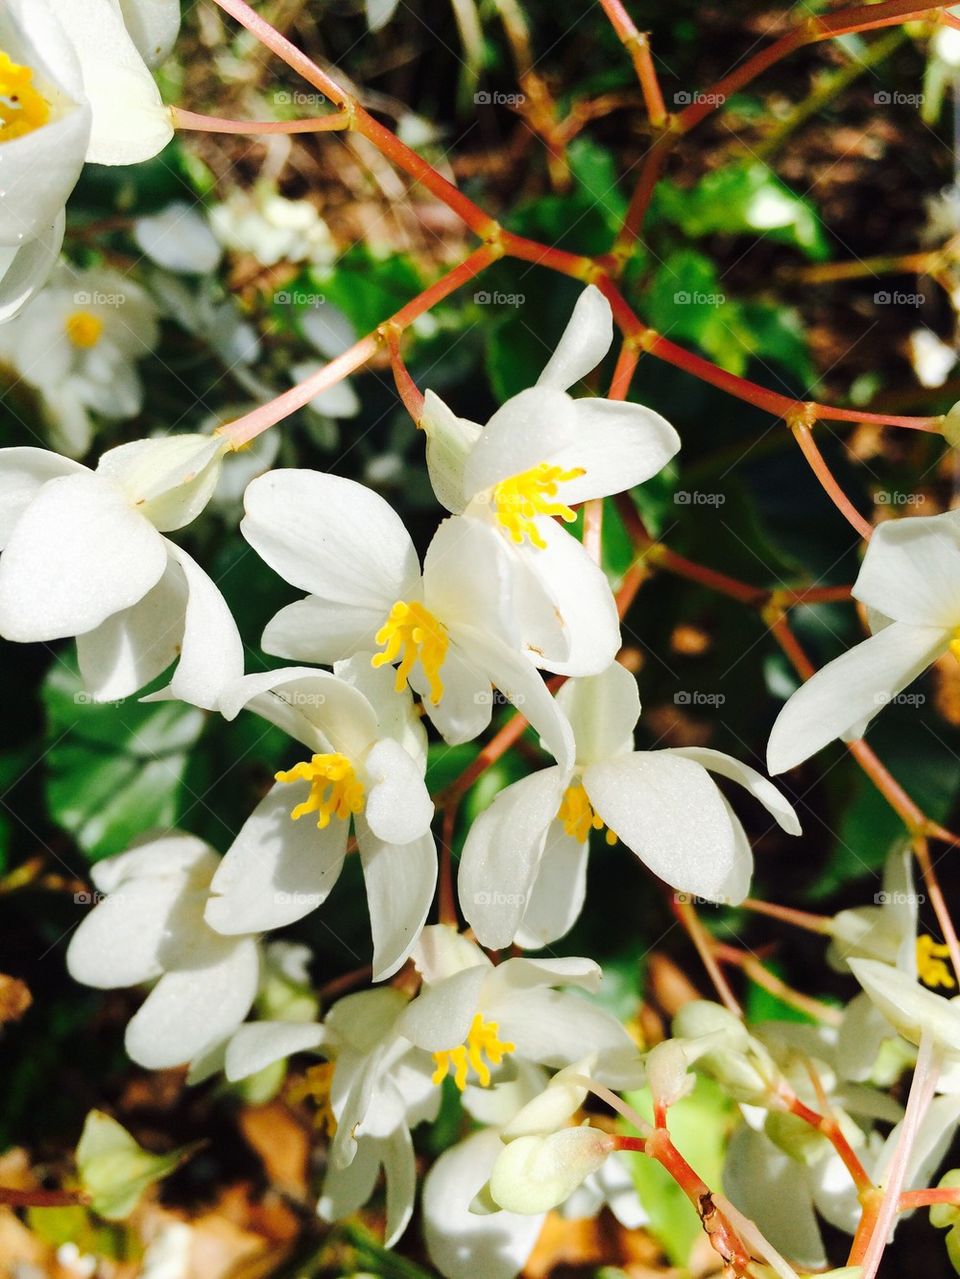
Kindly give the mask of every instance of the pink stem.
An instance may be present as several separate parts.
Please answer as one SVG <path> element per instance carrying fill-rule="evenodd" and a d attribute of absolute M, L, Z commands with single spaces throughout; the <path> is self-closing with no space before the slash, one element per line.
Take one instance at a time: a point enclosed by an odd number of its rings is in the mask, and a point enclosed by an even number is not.
<path fill-rule="evenodd" d="M 242 121 L 201 114 L 173 106 L 172 110 L 175 127 L 199 132 L 251 135 L 282 134 L 300 134 L 349 129 L 350 119 L 348 112 L 340 111 L 319 118 L 282 121 Z"/>

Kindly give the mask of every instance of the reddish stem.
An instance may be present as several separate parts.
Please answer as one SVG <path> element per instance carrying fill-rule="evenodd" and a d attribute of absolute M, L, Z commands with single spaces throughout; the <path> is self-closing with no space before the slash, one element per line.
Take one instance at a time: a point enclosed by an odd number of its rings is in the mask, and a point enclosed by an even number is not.
<path fill-rule="evenodd" d="M 424 396 L 416 385 L 402 357 L 400 347 L 400 331 L 389 324 L 381 327 L 381 331 L 389 352 L 392 370 L 397 391 L 415 426 L 420 430 L 424 404 Z"/>
<path fill-rule="evenodd" d="M 177 107 L 171 107 L 175 127 L 203 132 L 246 135 L 287 134 L 300 134 L 344 130 L 350 128 L 350 116 L 346 111 L 339 111 L 319 118 L 278 121 L 241 121 L 200 114 Z"/>
<path fill-rule="evenodd" d="M 794 422 L 793 433 L 810 467 L 828 496 L 840 512 L 862 539 L 869 540 L 873 532 L 872 525 L 857 512 L 830 470 L 807 424 L 802 422 Z"/>

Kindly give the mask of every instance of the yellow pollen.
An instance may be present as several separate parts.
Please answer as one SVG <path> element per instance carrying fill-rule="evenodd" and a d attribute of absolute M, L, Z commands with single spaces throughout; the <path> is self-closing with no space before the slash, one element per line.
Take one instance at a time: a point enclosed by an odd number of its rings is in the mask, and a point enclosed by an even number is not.
<path fill-rule="evenodd" d="M 101 337 L 104 326 L 103 321 L 97 316 L 87 311 L 79 310 L 69 315 L 65 323 L 65 327 L 67 335 L 72 344 L 81 349 L 89 349 L 95 346 Z"/>
<path fill-rule="evenodd" d="M 537 516 L 558 517 L 568 524 L 576 519 L 575 512 L 563 502 L 555 501 L 561 483 L 575 479 L 585 474 L 583 467 L 565 470 L 558 466 L 542 463 L 526 471 L 509 478 L 494 486 L 493 497 L 497 520 L 506 530 L 512 540 L 519 545 L 527 538 L 537 549 L 544 549 L 546 544 L 535 522 Z"/>
<path fill-rule="evenodd" d="M 949 650 L 958 661 L 960 661 L 960 628 L 956 628 L 954 631 L 953 636 L 949 644 Z"/>
<path fill-rule="evenodd" d="M 376 644 L 384 646 L 384 651 L 373 656 L 372 665 L 376 668 L 393 663 L 397 658 L 401 658 L 396 674 L 396 689 L 399 693 L 406 688 L 409 675 L 418 657 L 429 684 L 430 700 L 434 705 L 440 702 L 445 689 L 439 674 L 448 650 L 448 636 L 445 628 L 429 610 L 419 603 L 399 601 L 392 606 L 387 620 L 375 636 Z"/>
<path fill-rule="evenodd" d="M 582 784 L 576 783 L 566 788 L 556 817 L 562 822 L 566 833 L 582 843 L 588 839 L 591 829 L 600 830 L 604 829 L 604 823 L 594 810 Z M 617 835 L 608 829 L 605 836 L 606 841 L 610 846 L 617 842 Z"/>
<path fill-rule="evenodd" d="M 276 773 L 276 780 L 285 783 L 304 780 L 312 783 L 308 799 L 291 810 L 291 818 L 297 820 L 308 813 L 317 812 L 317 828 L 325 829 L 333 816 L 345 820 L 362 810 L 364 802 L 364 786 L 357 778 L 352 763 L 342 753 L 315 754 L 311 760 L 297 763 L 292 769 Z"/>
<path fill-rule="evenodd" d="M 10 141 L 26 135 L 43 126 L 50 120 L 51 105 L 33 85 L 33 69 L 13 62 L 7 53 L 0 49 L 0 127 L 0 142 Z"/>
<path fill-rule="evenodd" d="M 917 937 L 916 950 L 918 973 L 920 981 L 929 987 L 943 987 L 951 989 L 957 984 L 946 962 L 950 953 L 948 945 L 936 943 L 931 935 L 922 934 Z"/>
<path fill-rule="evenodd" d="M 330 1097 L 335 1064 L 331 1062 L 323 1062 L 307 1069 L 303 1079 L 290 1085 L 286 1092 L 287 1099 L 293 1103 L 309 1099 L 317 1106 L 314 1121 L 317 1128 L 326 1132 L 327 1137 L 333 1139 L 337 1129 L 337 1121 L 333 1112 Z"/>
<path fill-rule="evenodd" d="M 456 1086 L 462 1092 L 467 1086 L 469 1068 L 473 1069 L 481 1086 L 488 1087 L 491 1081 L 491 1071 L 484 1058 L 485 1054 L 492 1066 L 499 1066 L 505 1055 L 515 1050 L 514 1043 L 501 1041 L 498 1035 L 499 1028 L 496 1023 L 486 1021 L 479 1011 L 474 1017 L 466 1040 L 463 1044 L 448 1050 L 441 1050 L 433 1053 L 436 1068 L 432 1078 L 433 1084 L 440 1085 L 451 1070 Z"/>

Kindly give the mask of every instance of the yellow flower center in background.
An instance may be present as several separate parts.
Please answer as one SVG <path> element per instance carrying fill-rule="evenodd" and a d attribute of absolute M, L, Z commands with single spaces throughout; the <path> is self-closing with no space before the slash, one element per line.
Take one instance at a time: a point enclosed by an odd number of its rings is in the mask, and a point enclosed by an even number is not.
<path fill-rule="evenodd" d="M 546 544 L 534 521 L 539 516 L 558 517 L 568 524 L 576 519 L 575 513 L 568 505 L 555 500 L 560 483 L 578 478 L 586 473 L 581 467 L 565 470 L 558 466 L 542 463 L 531 469 L 511 477 L 495 486 L 493 496 L 497 520 L 506 530 L 512 540 L 519 545 L 527 538 L 537 548 L 544 549 Z"/>
<path fill-rule="evenodd" d="M 916 949 L 918 975 L 921 982 L 930 987 L 943 987 L 951 989 L 956 985 L 956 981 L 946 962 L 949 957 L 949 946 L 935 942 L 932 936 L 925 934 L 917 936 Z"/>
<path fill-rule="evenodd" d="M 956 628 L 953 633 L 953 637 L 949 644 L 949 650 L 958 661 L 960 661 L 960 628 Z"/>
<path fill-rule="evenodd" d="M 43 126 L 50 120 L 51 105 L 33 85 L 33 68 L 14 63 L 7 53 L 0 49 L 0 141 L 10 141 L 26 135 Z"/>
<path fill-rule="evenodd" d="M 375 636 L 376 643 L 385 647 L 384 651 L 372 657 L 372 665 L 376 668 L 389 664 L 401 656 L 401 661 L 396 673 L 396 689 L 399 693 L 406 688 L 409 675 L 418 657 L 429 682 L 430 700 L 435 706 L 442 699 L 444 686 L 439 674 L 447 653 L 448 639 L 446 630 L 433 614 L 420 603 L 399 601 L 392 606 L 386 622 Z"/>
<path fill-rule="evenodd" d="M 337 1129 L 337 1121 L 333 1112 L 330 1097 L 335 1064 L 331 1062 L 322 1062 L 307 1069 L 303 1079 L 290 1085 L 286 1091 L 286 1098 L 293 1103 L 309 1099 L 317 1107 L 314 1121 L 318 1129 L 325 1131 L 328 1138 L 333 1139 Z"/>
<path fill-rule="evenodd" d="M 71 343 L 79 349 L 90 349 L 96 345 L 103 333 L 104 324 L 102 319 L 88 311 L 78 310 L 69 315 L 65 323 L 66 333 Z"/>
<path fill-rule="evenodd" d="M 491 1081 L 491 1070 L 484 1059 L 485 1055 L 493 1066 L 499 1066 L 505 1055 L 515 1050 L 515 1044 L 499 1040 L 499 1029 L 496 1023 L 486 1021 L 479 1011 L 474 1017 L 466 1041 L 457 1047 L 432 1053 L 437 1067 L 431 1081 L 438 1086 L 451 1070 L 458 1090 L 463 1091 L 467 1085 L 469 1068 L 473 1069 L 481 1086 L 488 1087 Z"/>
<path fill-rule="evenodd" d="M 562 822 L 566 833 L 582 843 L 587 840 L 591 829 L 600 830 L 604 828 L 604 822 L 596 813 L 591 804 L 582 784 L 576 783 L 566 788 L 556 817 Z M 605 838 L 607 843 L 613 846 L 617 841 L 617 835 L 608 828 Z"/>
<path fill-rule="evenodd" d="M 310 793 L 306 801 L 296 806 L 291 813 L 293 821 L 312 812 L 318 813 L 317 824 L 319 829 L 327 828 L 333 815 L 343 821 L 362 810 L 364 801 L 364 786 L 357 778 L 352 763 L 341 753 L 315 754 L 310 761 L 299 762 L 290 770 L 277 772 L 276 781 L 287 783 L 303 780 L 311 783 Z"/>

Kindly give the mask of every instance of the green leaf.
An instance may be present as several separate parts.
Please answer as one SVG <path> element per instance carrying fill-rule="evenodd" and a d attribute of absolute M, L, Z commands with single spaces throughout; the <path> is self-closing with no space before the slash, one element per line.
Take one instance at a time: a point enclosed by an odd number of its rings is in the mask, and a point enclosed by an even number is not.
<path fill-rule="evenodd" d="M 728 1134 L 733 1120 L 734 1108 L 715 1083 L 704 1077 L 698 1077 L 694 1092 L 670 1108 L 670 1132 L 673 1143 L 687 1161 L 709 1186 L 719 1189 Z M 680 1187 L 660 1164 L 642 1155 L 636 1157 L 633 1167 L 634 1181 L 642 1204 L 650 1216 L 649 1230 L 660 1241 L 674 1266 L 683 1267 L 688 1263 L 694 1245 L 702 1232 L 702 1222 Z M 644 1089 L 628 1095 L 627 1100 L 644 1117 L 652 1121 L 653 1111 L 649 1089 Z"/>
<path fill-rule="evenodd" d="M 829 248 L 814 206 L 783 183 L 767 165 L 757 160 L 727 166 L 706 175 L 693 190 L 684 190 L 671 183 L 661 183 L 656 192 L 655 208 L 658 215 L 682 229 L 689 237 L 696 238 L 716 233 L 762 235 L 795 248 L 814 260 L 822 260 L 829 255 Z"/>
<path fill-rule="evenodd" d="M 73 1244 L 81 1254 L 122 1262 L 136 1259 L 143 1250 L 132 1233 L 119 1226 L 105 1224 L 94 1216 L 87 1207 L 79 1206 L 65 1206 L 53 1208 L 32 1208 L 28 1210 L 27 1222 L 31 1231 L 51 1247 L 59 1248 L 65 1244 Z"/>
<path fill-rule="evenodd" d="M 204 711 L 175 702 L 147 704 L 132 700 L 102 705 L 92 704 L 75 670 L 64 662 L 55 666 L 42 687 L 47 714 L 46 794 L 51 817 L 74 837 L 92 860 L 124 850 L 138 836 L 149 830 L 174 826 L 184 805 L 182 784 L 190 750 L 196 744 L 205 723 Z"/>
<path fill-rule="evenodd" d="M 144 1192 L 154 1183 L 169 1175 L 196 1147 L 187 1147 L 162 1155 L 154 1155 L 142 1149 L 132 1136 L 114 1119 L 101 1111 L 93 1110 L 88 1114 L 76 1153 L 76 1160 L 80 1184 L 89 1197 L 94 1212 L 108 1220 L 122 1220 L 132 1212 Z"/>

